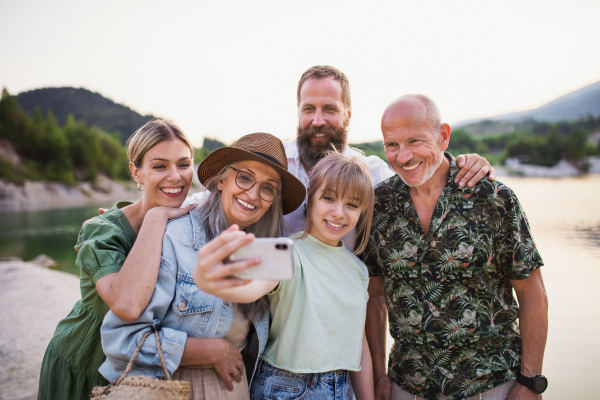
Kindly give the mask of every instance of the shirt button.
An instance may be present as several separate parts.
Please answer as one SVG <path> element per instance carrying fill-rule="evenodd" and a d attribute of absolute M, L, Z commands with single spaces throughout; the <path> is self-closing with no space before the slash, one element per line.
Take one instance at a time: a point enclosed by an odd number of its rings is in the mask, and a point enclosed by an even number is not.
<path fill-rule="evenodd" d="M 423 260 L 423 264 L 428 264 L 428 260 Z"/>
<path fill-rule="evenodd" d="M 178 310 L 182 312 L 186 310 L 187 309 L 187 305 L 185 300 L 183 300 L 178 306 Z"/>
<path fill-rule="evenodd" d="M 225 301 L 224 304 L 226 307 L 231 307 L 231 303 L 227 301 Z"/>
<path fill-rule="evenodd" d="M 433 328 L 429 328 L 428 331 L 431 333 L 433 333 Z"/>
<path fill-rule="evenodd" d="M 428 293 L 426 296 L 427 301 L 428 300 L 430 299 L 430 295 Z"/>

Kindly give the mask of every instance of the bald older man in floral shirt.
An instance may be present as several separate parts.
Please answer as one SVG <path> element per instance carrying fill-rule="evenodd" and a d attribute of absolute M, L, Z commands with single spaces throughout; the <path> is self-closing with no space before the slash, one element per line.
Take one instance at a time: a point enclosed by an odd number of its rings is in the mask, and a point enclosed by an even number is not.
<path fill-rule="evenodd" d="M 502 183 L 484 179 L 472 188 L 462 188 L 454 182 L 457 171 L 455 159 L 444 151 L 448 146 L 451 130 L 447 124 L 441 124 L 438 109 L 432 100 L 422 95 L 407 95 L 393 102 L 383 115 L 382 126 L 386 156 L 397 175 L 376 186 L 376 201 L 369 247 L 362 256 L 371 273 L 366 330 L 373 361 L 377 399 L 539 399 L 548 382 L 541 372 L 547 333 L 547 299 L 540 269 L 543 264 L 532 237 L 526 217 L 514 193 Z M 385 337 L 386 313 L 389 317 L 391 337 L 395 340 L 385 374 Z M 513 288 L 519 301 L 518 306 L 513 295 Z"/>

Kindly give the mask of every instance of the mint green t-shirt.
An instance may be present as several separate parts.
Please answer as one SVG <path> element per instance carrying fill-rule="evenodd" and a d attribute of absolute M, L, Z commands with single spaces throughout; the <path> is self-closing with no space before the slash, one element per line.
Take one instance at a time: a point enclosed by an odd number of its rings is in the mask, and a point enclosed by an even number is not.
<path fill-rule="evenodd" d="M 297 373 L 317 373 L 336 370 L 360 370 L 362 343 L 368 296 L 367 289 L 369 280 L 367 268 L 358 258 L 348 251 L 341 242 L 339 247 L 330 246 L 310 235 L 300 240 L 301 232 L 290 236 L 294 243 L 294 280 L 281 282 L 277 289 L 269 295 L 270 302 L 271 324 L 267 345 L 262 357 L 267 362 L 275 367 Z"/>

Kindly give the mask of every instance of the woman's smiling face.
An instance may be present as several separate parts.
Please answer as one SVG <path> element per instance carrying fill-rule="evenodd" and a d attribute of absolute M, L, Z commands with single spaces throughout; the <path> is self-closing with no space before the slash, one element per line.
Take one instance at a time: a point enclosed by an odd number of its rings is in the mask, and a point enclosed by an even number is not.
<path fill-rule="evenodd" d="M 193 179 L 193 164 L 189 147 L 182 141 L 178 139 L 160 141 L 144 154 L 140 169 L 130 163 L 131 172 L 138 182 L 144 184 L 144 195 L 149 201 L 150 207 L 163 206 L 179 208 L 186 198 Z"/>
<path fill-rule="evenodd" d="M 261 184 L 268 183 L 281 191 L 281 178 L 275 169 L 267 165 L 257 161 L 242 161 L 233 165 L 238 170 L 248 173 L 254 177 L 255 185 L 251 188 L 246 190 L 239 187 L 236 183 L 237 172 L 229 167 L 227 177 L 217 183 L 217 188 L 222 191 L 221 198 L 221 203 L 226 218 L 230 225 L 237 224 L 241 230 L 258 221 L 268 210 L 273 204 L 260 198 L 259 193 Z"/>

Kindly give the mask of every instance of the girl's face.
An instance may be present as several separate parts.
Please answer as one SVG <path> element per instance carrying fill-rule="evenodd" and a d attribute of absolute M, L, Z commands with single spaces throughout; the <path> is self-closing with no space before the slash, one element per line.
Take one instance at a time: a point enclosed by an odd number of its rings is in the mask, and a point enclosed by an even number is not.
<path fill-rule="evenodd" d="M 341 238 L 352 230 L 356 226 L 362 210 L 360 209 L 358 199 L 347 197 L 341 198 L 334 192 L 324 192 L 325 183 L 316 192 L 313 198 L 313 202 L 310 216 L 312 224 L 309 233 L 321 241 L 332 246 L 337 246 Z"/>
<path fill-rule="evenodd" d="M 230 168 L 227 177 L 217 183 L 217 188 L 222 191 L 221 202 L 225 216 L 229 224 L 237 224 L 241 230 L 256 222 L 266 213 L 273 203 L 272 201 L 265 201 L 260 196 L 260 190 L 262 185 L 269 185 L 277 189 L 281 189 L 281 179 L 277 171 L 273 168 L 260 162 L 247 160 L 238 163 L 234 166 L 240 173 L 252 175 L 255 185 L 249 189 L 242 189 L 236 182 L 238 172 Z"/>
<path fill-rule="evenodd" d="M 130 163 L 131 172 L 138 182 L 144 185 L 143 195 L 149 200 L 150 207 L 163 206 L 178 208 L 186 198 L 193 179 L 193 165 L 189 148 L 184 142 L 178 139 L 160 141 L 145 153 L 142 160 L 141 168 L 137 168 L 134 164 Z"/>

